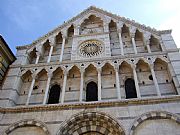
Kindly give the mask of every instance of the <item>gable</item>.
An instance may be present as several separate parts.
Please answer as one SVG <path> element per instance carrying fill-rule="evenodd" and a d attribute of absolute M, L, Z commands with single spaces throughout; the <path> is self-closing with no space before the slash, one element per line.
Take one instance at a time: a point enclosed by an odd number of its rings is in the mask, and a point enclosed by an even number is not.
<path fill-rule="evenodd" d="M 33 47 L 39 44 L 43 44 L 45 42 L 49 39 L 50 39 L 55 36 L 58 35 L 59 32 L 63 33 L 66 35 L 68 33 L 64 32 L 66 30 L 73 25 L 74 27 L 78 27 L 82 24 L 84 20 L 88 19 L 89 16 L 93 15 L 97 17 L 101 18 L 102 21 L 103 19 L 103 23 L 110 23 L 111 19 L 112 20 L 117 23 L 117 26 L 120 27 L 124 24 L 130 28 L 132 28 L 132 31 L 134 31 L 137 29 L 142 32 L 145 32 L 149 34 L 153 34 L 153 35 L 158 37 L 160 34 L 167 33 L 171 33 L 171 31 L 170 30 L 164 31 L 157 31 L 157 30 L 153 28 L 153 29 L 144 25 L 142 25 L 138 23 L 133 20 L 126 19 L 125 17 L 121 17 L 119 16 L 106 11 L 95 7 L 93 6 L 91 6 L 79 14 L 53 30 L 49 32 L 45 35 L 39 38 L 30 44 L 29 45 L 21 46 L 17 46 L 17 49 L 21 49 L 25 48 L 33 50 L 32 49 Z"/>

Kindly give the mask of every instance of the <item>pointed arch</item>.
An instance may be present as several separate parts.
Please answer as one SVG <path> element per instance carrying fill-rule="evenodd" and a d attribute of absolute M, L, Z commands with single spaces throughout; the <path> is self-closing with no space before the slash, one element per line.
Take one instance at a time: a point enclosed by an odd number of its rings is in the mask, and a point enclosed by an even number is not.
<path fill-rule="evenodd" d="M 22 77 L 28 73 L 33 74 L 33 71 L 30 69 L 26 69 L 24 70 L 20 73 L 21 77 Z"/>
<path fill-rule="evenodd" d="M 83 95 L 87 95 L 84 97 L 86 97 L 87 99 L 88 95 L 87 96 L 88 93 L 90 98 L 90 96 L 94 96 L 92 95 L 89 94 L 92 94 L 93 94 L 93 93 L 92 93 L 90 93 L 94 91 L 94 93 L 95 95 L 96 94 L 97 96 L 97 86 L 96 88 L 97 84 L 97 82 L 98 78 L 97 80 L 98 73 L 96 68 L 93 64 L 89 64 L 85 69 L 84 75 L 84 79 L 86 91 L 85 90 L 86 94 Z M 91 85 L 93 87 L 91 88 Z M 92 89 L 93 89 L 94 90 L 90 90 Z"/>
<path fill-rule="evenodd" d="M 66 90 L 67 92 L 71 91 L 72 92 L 67 94 L 70 95 L 72 94 L 73 95 L 71 99 L 68 99 L 65 101 L 69 102 L 73 100 L 74 101 L 78 101 L 79 99 L 79 93 L 78 95 L 80 88 L 80 81 L 81 81 L 80 79 L 81 73 L 79 68 L 75 65 L 73 65 L 70 69 L 68 73 L 67 82 L 67 86 L 66 84 L 67 89 Z"/>
<path fill-rule="evenodd" d="M 56 81 L 61 82 L 60 85 L 61 86 L 62 86 L 62 82 L 63 78 L 64 74 L 63 76 L 63 71 L 62 67 L 58 67 L 53 71 L 53 75 L 51 80 L 52 84 L 54 82 L 58 82 Z"/>
<path fill-rule="evenodd" d="M 64 75 L 63 70 L 61 67 L 57 67 L 52 73 L 51 84 L 51 86 L 55 85 L 59 85 L 62 90 L 63 83 L 63 79 Z"/>
<path fill-rule="evenodd" d="M 102 67 L 102 75 L 111 74 L 109 75 L 115 74 L 114 66 L 113 65 L 109 63 L 105 63 Z M 108 71 L 109 71 L 109 72 L 108 73 Z"/>
<path fill-rule="evenodd" d="M 109 24 L 109 33 L 110 41 L 111 55 L 113 56 L 120 55 L 120 51 L 121 53 L 120 48 L 121 50 L 119 40 L 119 36 L 117 28 L 117 26 L 116 21 L 115 23 L 112 19 Z"/>
<path fill-rule="evenodd" d="M 107 99 L 105 98 L 112 99 L 117 99 L 116 83 L 115 76 L 115 71 L 114 66 L 110 63 L 108 62 L 104 64 L 102 68 L 101 74 L 102 86 L 102 99 Z M 109 94 L 107 93 L 111 92 L 111 94 Z"/>
<path fill-rule="evenodd" d="M 48 39 L 43 43 L 42 48 L 42 56 L 40 58 L 38 63 L 46 63 L 47 61 L 50 49 L 51 45 L 50 47 L 50 41 Z"/>
<path fill-rule="evenodd" d="M 135 41 L 138 54 L 139 53 L 143 53 L 147 52 L 147 49 L 144 43 L 144 36 L 142 32 L 141 33 L 139 29 L 136 29 L 135 36 Z"/>
<path fill-rule="evenodd" d="M 28 56 L 29 64 L 35 64 L 36 58 L 37 57 L 36 52 L 37 52 L 36 48 L 33 48 L 32 51 L 29 52 L 29 58 Z"/>
<path fill-rule="evenodd" d="M 162 50 L 159 40 L 154 36 L 152 34 L 149 40 L 150 40 L 150 48 L 152 52 L 157 52 L 162 51 Z"/>
<path fill-rule="evenodd" d="M 61 32 L 60 32 L 56 35 L 55 40 L 56 44 L 62 44 L 62 39 L 63 41 L 62 34 Z"/>
<path fill-rule="evenodd" d="M 80 32 L 81 36 L 83 34 L 98 33 L 104 32 L 103 31 L 103 22 L 100 17 L 96 17 L 96 15 L 89 15 L 89 17 L 85 19 L 84 20 L 81 24 L 80 27 Z"/>
<path fill-rule="evenodd" d="M 20 100 L 21 96 L 26 96 L 27 92 L 28 93 L 32 80 L 32 71 L 31 70 L 27 70 L 21 75 L 21 79 L 19 83 L 20 84 L 16 84 L 19 85 L 19 91 L 20 97 L 19 98 Z M 18 103 L 20 101 L 19 99 Z"/>
<path fill-rule="evenodd" d="M 136 65 L 136 70 L 138 81 L 140 92 L 142 97 L 146 97 L 150 95 L 154 95 L 155 97 L 156 93 L 156 90 L 153 79 L 152 74 L 151 72 L 149 63 L 145 60 L 147 59 L 142 59 L 143 58 L 139 59 L 139 60 Z"/>
<path fill-rule="evenodd" d="M 162 95 L 172 95 L 177 94 L 176 88 L 174 84 L 173 78 L 169 70 L 168 63 L 162 59 L 160 58 L 156 58 L 154 62 L 154 70 L 158 83 L 161 94 Z"/>
<path fill-rule="evenodd" d="M 133 49 L 131 37 L 129 28 L 125 23 L 121 29 L 121 33 L 122 41 L 125 55 L 126 54 L 131 54 L 135 52 L 133 52 L 134 50 Z"/>
<path fill-rule="evenodd" d="M 74 25 L 72 24 L 67 30 L 67 35 L 68 37 L 72 37 L 74 34 Z"/>
<path fill-rule="evenodd" d="M 103 22 L 104 18 L 102 18 L 102 16 L 98 14 L 92 13 L 91 13 L 86 16 L 83 17 L 85 18 L 82 18 L 79 22 L 79 23 L 81 26 L 84 21 L 85 23 L 85 20 L 89 19 L 90 16 L 94 16 L 100 18 L 100 20 L 102 20 Z"/>
<path fill-rule="evenodd" d="M 88 68 L 92 68 L 96 70 L 97 68 L 94 63 L 89 63 L 85 68 L 86 71 Z"/>
<path fill-rule="evenodd" d="M 132 73 L 132 67 L 131 66 L 128 62 L 124 61 L 120 64 L 120 67 L 119 65 L 120 73 L 124 74 L 125 73 Z"/>
<path fill-rule="evenodd" d="M 141 71 L 146 71 L 149 70 L 150 71 L 149 62 L 145 59 L 144 58 L 141 58 L 137 61 L 137 63 L 136 63 L 136 69 L 137 71 L 141 72 Z M 141 70 L 140 68 L 142 67 L 143 69 Z M 144 69 L 143 66 L 144 66 Z M 137 69 L 138 69 L 138 70 Z M 140 69 L 140 70 L 139 70 Z M 141 71 L 140 71 L 141 70 Z"/>
<path fill-rule="evenodd" d="M 110 32 L 113 31 L 117 31 L 117 26 L 116 21 L 115 23 L 112 19 L 109 24 L 109 28 Z"/>
<path fill-rule="evenodd" d="M 119 66 L 119 76 L 121 77 L 120 82 L 120 86 L 122 93 L 121 92 L 122 96 L 122 97 L 126 98 L 126 93 L 127 95 L 126 91 L 127 87 L 126 89 L 126 83 L 127 79 L 130 79 L 134 81 L 133 76 L 133 71 L 131 66 L 127 61 L 123 61 Z"/>

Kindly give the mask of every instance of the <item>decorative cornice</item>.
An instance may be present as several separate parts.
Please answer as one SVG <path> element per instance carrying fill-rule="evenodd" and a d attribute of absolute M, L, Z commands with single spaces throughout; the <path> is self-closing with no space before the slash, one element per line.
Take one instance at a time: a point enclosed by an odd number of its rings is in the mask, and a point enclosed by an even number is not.
<path fill-rule="evenodd" d="M 161 34 L 165 34 L 162 32 L 168 31 L 170 30 L 158 31 L 154 28 L 152 28 L 143 24 L 142 26 L 141 24 L 134 21 L 135 20 L 131 20 L 128 18 L 122 17 L 120 16 L 107 11 L 100 8 L 98 8 L 94 6 L 90 6 L 90 7 L 84 10 L 80 13 L 71 19 L 59 26 L 54 29 L 41 37 L 40 37 L 36 40 L 30 44 L 22 46 L 18 46 L 15 48 L 20 49 L 26 49 L 38 43 L 39 42 L 40 42 L 49 36 L 54 35 L 52 34 L 58 33 L 61 29 L 65 27 L 74 21 L 78 18 L 92 10 L 99 12 L 106 15 L 123 22 L 127 24 L 130 24 L 140 28 L 146 31 L 148 31 L 155 34 L 159 35 Z"/>
<path fill-rule="evenodd" d="M 98 58 L 88 59 L 83 60 L 83 63 L 88 62 L 86 63 L 91 62 L 95 62 L 104 61 L 113 60 L 111 61 L 117 60 L 115 61 L 125 59 L 138 58 L 142 58 L 142 57 L 144 58 L 154 56 L 161 56 L 166 55 L 169 53 L 167 52 L 152 52 L 154 53 L 138 54 L 132 54 L 125 56 L 127 55 L 121 56 L 114 56 L 102 58 Z M 61 63 L 57 61 L 56 62 L 44 63 L 33 64 L 23 65 L 17 64 L 19 65 L 10 65 L 10 68 L 20 68 L 18 67 L 25 68 L 43 67 L 47 66 L 58 65 L 75 64 L 82 63 L 82 61 L 81 60 L 77 60 L 71 61 L 73 60 L 69 60 L 67 61 L 62 61 Z M 178 50 L 172 50 L 172 52 L 178 52 Z M 169 52 L 171 52 L 170 50 Z"/>
<path fill-rule="evenodd" d="M 27 106 L 21 106 L 5 108 L 0 108 L 0 113 L 15 113 L 26 112 L 43 111 L 61 110 L 74 109 L 92 108 L 103 107 L 117 107 L 133 105 L 141 105 L 156 104 L 165 103 L 176 102 L 180 101 L 180 96 L 178 95 L 174 95 L 176 96 L 162 97 L 157 97 L 137 99 L 129 99 L 119 100 L 111 101 L 91 102 L 73 103 L 68 103 L 52 105 L 45 105 Z"/>
<path fill-rule="evenodd" d="M 158 32 L 161 34 L 171 34 L 172 32 L 171 28 L 170 30 L 164 30 Z"/>
<path fill-rule="evenodd" d="M 30 45 L 18 46 L 16 46 L 16 49 L 21 50 L 27 49 L 32 46 L 31 45 L 30 43 Z"/>

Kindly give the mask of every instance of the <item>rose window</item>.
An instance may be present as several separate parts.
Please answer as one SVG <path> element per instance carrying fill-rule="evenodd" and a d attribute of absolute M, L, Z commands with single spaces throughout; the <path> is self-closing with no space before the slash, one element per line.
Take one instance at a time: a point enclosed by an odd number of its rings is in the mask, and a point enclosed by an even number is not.
<path fill-rule="evenodd" d="M 79 50 L 81 55 L 87 57 L 91 57 L 96 56 L 102 53 L 103 47 L 101 42 L 94 40 L 89 40 L 91 41 L 86 41 L 81 44 Z"/>

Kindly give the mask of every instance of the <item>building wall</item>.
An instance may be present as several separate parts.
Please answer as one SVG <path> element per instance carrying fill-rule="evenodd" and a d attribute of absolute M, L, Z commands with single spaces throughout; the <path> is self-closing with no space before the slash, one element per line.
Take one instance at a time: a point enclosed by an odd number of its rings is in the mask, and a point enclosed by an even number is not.
<path fill-rule="evenodd" d="M 1 90 L 2 84 L 4 79 L 10 64 L 12 64 L 15 60 L 16 59 L 14 55 L 8 46 L 6 42 L 2 36 L 0 34 L 0 88 Z"/>
<path fill-rule="evenodd" d="M 175 135 L 179 133 L 180 119 L 179 115 L 180 85 L 180 55 L 171 35 L 169 31 L 157 31 L 133 22 L 124 21 L 99 9 L 94 8 L 90 9 L 80 15 L 80 17 L 66 23 L 47 36 L 40 39 L 28 46 L 17 47 L 17 59 L 10 68 L 0 93 L 0 134 L 7 135 L 21 134 L 60 135 L 68 134 L 79 135 L 89 134 L 87 132 L 95 132 L 101 134 L 122 134 L 128 135 L 155 134 L 159 135 L 164 134 L 170 134 Z M 97 101 L 86 102 L 87 86 L 91 81 L 97 84 Z M 59 100 L 56 104 L 48 104 L 49 96 L 54 85 L 58 85 L 60 93 Z M 127 87 L 132 87 L 136 95 L 134 98 L 129 98 Z M 133 80 L 132 86 L 126 84 L 128 79 Z M 86 54 L 81 54 L 82 50 Z"/>

